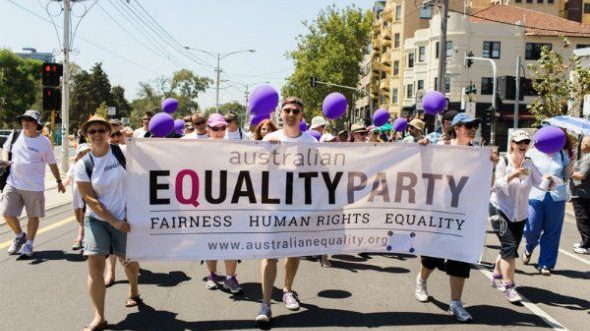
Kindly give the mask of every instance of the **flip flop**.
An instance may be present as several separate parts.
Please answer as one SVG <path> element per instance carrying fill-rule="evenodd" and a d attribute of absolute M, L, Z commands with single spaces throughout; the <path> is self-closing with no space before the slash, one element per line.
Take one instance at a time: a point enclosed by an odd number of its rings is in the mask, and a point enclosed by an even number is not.
<path fill-rule="evenodd" d="M 105 330 L 108 326 L 108 322 L 105 320 L 96 325 L 92 326 L 87 326 L 83 328 L 83 331 L 98 331 Z"/>
<path fill-rule="evenodd" d="M 105 282 L 105 287 L 108 288 L 114 285 L 116 281 L 114 278 L 112 279 L 107 282 Z"/>
<path fill-rule="evenodd" d="M 128 307 L 133 307 L 138 306 L 141 301 L 141 299 L 139 295 L 131 297 L 129 297 L 126 301 L 125 306 Z"/>

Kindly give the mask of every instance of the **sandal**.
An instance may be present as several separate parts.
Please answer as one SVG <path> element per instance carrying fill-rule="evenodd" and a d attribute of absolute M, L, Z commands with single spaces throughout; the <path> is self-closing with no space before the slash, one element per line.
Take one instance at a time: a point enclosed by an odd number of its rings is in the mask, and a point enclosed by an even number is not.
<path fill-rule="evenodd" d="M 522 263 L 526 265 L 529 264 L 531 257 L 532 254 L 524 250 L 521 256 Z"/>
<path fill-rule="evenodd" d="M 105 330 L 108 326 L 108 322 L 105 320 L 94 326 L 87 326 L 83 328 L 83 331 L 98 331 Z"/>
<path fill-rule="evenodd" d="M 114 278 L 110 279 L 109 281 L 105 281 L 105 287 L 108 288 L 114 285 L 116 281 L 115 280 Z"/>
<path fill-rule="evenodd" d="M 141 299 L 139 295 L 135 296 L 133 296 L 128 298 L 126 301 L 125 306 L 128 307 L 133 307 L 138 306 L 141 301 Z"/>

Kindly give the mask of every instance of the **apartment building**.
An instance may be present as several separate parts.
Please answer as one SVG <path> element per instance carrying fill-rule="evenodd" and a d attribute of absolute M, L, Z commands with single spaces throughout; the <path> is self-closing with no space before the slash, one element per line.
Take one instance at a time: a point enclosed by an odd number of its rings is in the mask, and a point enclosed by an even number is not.
<path fill-rule="evenodd" d="M 568 58 L 574 49 L 584 47 L 590 44 L 590 25 L 584 25 L 549 14 L 517 7 L 501 5 L 494 5 L 478 12 L 476 16 L 469 16 L 453 12 L 449 13 L 446 45 L 447 67 L 445 90 L 451 108 L 460 109 L 464 97 L 462 89 L 473 84 L 477 89 L 477 93 L 471 96 L 476 103 L 476 115 L 484 119 L 492 102 L 493 80 L 491 65 L 486 61 L 475 61 L 469 69 L 464 64 L 464 55 L 471 51 L 475 56 L 492 59 L 497 64 L 497 76 L 514 76 L 516 69 L 516 57 L 520 55 L 524 68 L 538 60 L 543 46 L 547 46 L 559 52 L 564 58 Z M 404 44 L 405 60 L 403 72 L 402 109 L 405 114 L 412 114 L 420 103 L 421 94 L 429 90 L 433 90 L 437 83 L 438 63 L 438 42 L 440 34 L 440 16 L 435 14 L 428 28 L 417 30 L 412 38 L 407 38 Z M 500 146 L 505 145 L 507 128 L 512 126 L 514 101 L 505 100 L 499 108 L 500 117 L 497 122 L 496 141 Z M 520 107 L 520 126 L 526 126 L 531 119 L 531 115 L 526 111 L 526 104 L 531 103 L 534 97 L 531 89 L 526 89 Z M 482 127 L 482 136 L 489 141 L 490 124 L 487 120 Z M 571 43 L 571 47 L 563 48 L 560 35 L 567 36 Z M 531 73 L 525 70 L 524 77 L 530 77 Z M 536 27 L 536 29 L 522 27 L 522 25 Z M 493 21 L 500 21 L 506 24 L 498 23 Z"/>

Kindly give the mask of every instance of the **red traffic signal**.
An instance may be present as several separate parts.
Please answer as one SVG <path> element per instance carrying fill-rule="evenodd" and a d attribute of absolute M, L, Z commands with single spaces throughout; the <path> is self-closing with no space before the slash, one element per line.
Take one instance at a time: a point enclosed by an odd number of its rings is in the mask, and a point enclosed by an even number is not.
<path fill-rule="evenodd" d="M 59 88 L 49 87 L 43 87 L 43 109 L 47 111 L 57 110 L 61 110 L 61 91 Z"/>
<path fill-rule="evenodd" d="M 60 78 L 63 74 L 63 66 L 58 63 L 44 63 L 42 66 L 42 78 L 43 86 L 50 86 L 54 87 L 60 85 Z"/>

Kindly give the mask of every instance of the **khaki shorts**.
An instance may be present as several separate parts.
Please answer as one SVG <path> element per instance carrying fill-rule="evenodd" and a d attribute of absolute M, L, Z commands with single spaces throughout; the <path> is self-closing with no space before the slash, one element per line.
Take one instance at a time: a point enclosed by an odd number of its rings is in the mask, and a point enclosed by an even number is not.
<path fill-rule="evenodd" d="M 3 216 L 14 217 L 20 217 L 24 206 L 28 217 L 32 217 L 41 218 L 45 216 L 45 202 L 44 191 L 37 191 L 19 190 L 7 184 L 3 190 L 0 204 L 0 208 Z"/>

